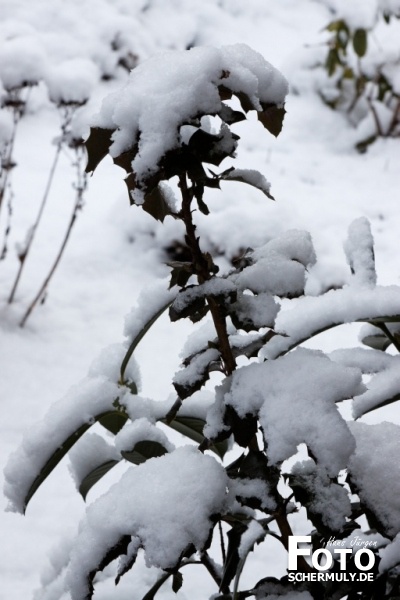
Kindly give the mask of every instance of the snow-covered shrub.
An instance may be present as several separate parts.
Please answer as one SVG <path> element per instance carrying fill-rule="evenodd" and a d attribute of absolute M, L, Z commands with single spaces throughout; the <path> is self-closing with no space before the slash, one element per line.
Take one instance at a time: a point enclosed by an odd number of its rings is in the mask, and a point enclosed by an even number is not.
<path fill-rule="evenodd" d="M 375 0 L 368 2 L 349 2 L 337 0 L 326 0 L 335 17 L 326 28 L 328 34 L 327 45 L 328 49 L 324 65 L 328 77 L 320 86 L 320 93 L 324 101 L 330 106 L 345 113 L 352 124 L 357 126 L 358 148 L 361 152 L 378 137 L 396 137 L 400 135 L 400 48 L 398 43 L 400 32 L 400 4 L 396 2 L 382 2 Z"/>
<path fill-rule="evenodd" d="M 195 211 L 210 212 L 204 198 L 205 189 L 233 179 L 254 186 L 270 198 L 270 186 L 261 173 L 237 168 L 218 170 L 225 157 L 233 157 L 239 138 L 231 129 L 254 110 L 264 128 L 278 135 L 282 125 L 287 84 L 282 75 L 248 46 L 236 45 L 218 50 L 210 47 L 167 53 L 139 65 L 123 90 L 107 98 L 87 140 L 89 173 L 109 154 L 125 170 L 130 201 L 161 221 L 170 217 L 180 222 L 190 254 L 188 260 L 171 263 L 171 278 L 144 293 L 125 323 L 125 342 L 107 349 L 92 366 L 87 378 L 50 409 L 44 419 L 27 436 L 6 467 L 6 493 L 13 509 L 22 513 L 37 490 L 69 450 L 73 475 L 82 497 L 117 464 L 130 465 L 114 486 L 89 506 L 76 539 L 51 576 L 40 598 L 60 598 L 65 591 L 75 600 L 92 597 L 100 572 L 119 561 L 114 575 L 116 583 L 133 568 L 139 552 L 144 554 L 147 566 L 160 569 L 159 579 L 145 597 L 150 600 L 170 577 L 174 593 L 180 590 L 187 565 L 202 564 L 217 584 L 217 599 L 272 599 L 397 598 L 400 519 L 399 427 L 390 423 L 371 425 L 357 421 L 365 414 L 399 399 L 398 356 L 385 352 L 389 347 L 399 352 L 400 286 L 381 287 L 376 284 L 372 235 L 367 220 L 361 217 L 351 225 L 345 251 L 352 275 L 348 286 L 316 296 L 307 296 L 307 277 L 317 260 L 309 233 L 298 230 L 287 231 L 257 249 L 248 249 L 234 270 L 220 274 L 211 254 L 203 251 L 195 228 Z M 313 549 L 323 551 L 329 539 L 336 538 L 351 555 L 355 538 L 367 542 L 374 561 L 373 583 L 343 578 L 324 582 L 316 578 L 320 571 L 299 555 L 298 571 L 310 577 L 300 584 L 270 571 L 268 564 L 249 590 L 239 590 L 241 571 L 254 545 L 269 539 L 288 550 L 293 533 L 311 534 Z M 186 340 L 181 368 L 172 379 L 177 397 L 159 403 L 140 395 L 140 374 L 132 354 L 160 315 L 168 309 L 171 322 L 183 319 L 204 323 Z M 367 323 L 361 337 L 366 346 L 327 353 L 300 346 L 321 332 L 350 321 Z M 174 429 L 195 442 L 176 448 L 167 436 Z M 340 403 L 351 400 L 355 420 L 347 420 Z M 97 422 L 109 436 L 86 433 Z M 342 571 L 342 555 L 330 566 L 330 573 Z M 351 572 L 358 566 L 353 556 L 346 558 Z M 238 98 L 241 108 L 229 105 L 232 97 Z"/>

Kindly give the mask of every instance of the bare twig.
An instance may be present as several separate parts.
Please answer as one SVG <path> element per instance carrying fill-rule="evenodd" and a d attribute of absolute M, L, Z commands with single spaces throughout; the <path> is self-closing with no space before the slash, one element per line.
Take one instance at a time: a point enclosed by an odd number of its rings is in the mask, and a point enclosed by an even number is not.
<path fill-rule="evenodd" d="M 41 220 L 45 206 L 47 202 L 57 166 L 61 151 L 66 141 L 66 136 L 68 132 L 76 107 L 72 107 L 63 107 L 61 114 L 61 135 L 57 142 L 56 149 L 52 165 L 50 169 L 49 175 L 43 196 L 36 219 L 33 225 L 29 230 L 27 236 L 22 252 L 20 252 L 18 257 L 20 262 L 19 268 L 7 303 L 12 303 L 14 299 L 24 266 L 32 245 L 36 232 Z"/>
<path fill-rule="evenodd" d="M 83 156 L 84 156 L 82 147 L 76 148 L 77 157 L 75 165 L 77 170 L 76 198 L 71 217 L 67 230 L 56 258 L 48 274 L 38 292 L 25 313 L 20 323 L 21 328 L 25 325 L 27 320 L 37 304 L 45 298 L 46 292 L 49 284 L 55 272 L 62 257 L 73 227 L 78 215 L 79 211 L 83 206 L 83 195 L 87 185 L 87 177 L 82 168 Z"/>

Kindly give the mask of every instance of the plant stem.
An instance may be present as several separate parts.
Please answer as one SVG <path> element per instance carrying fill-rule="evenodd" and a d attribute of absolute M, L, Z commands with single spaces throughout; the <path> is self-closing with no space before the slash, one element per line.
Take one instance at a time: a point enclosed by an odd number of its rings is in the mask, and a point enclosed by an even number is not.
<path fill-rule="evenodd" d="M 399 353 L 400 351 L 400 345 L 393 334 L 391 333 L 389 329 L 385 323 L 376 323 L 376 325 L 386 336 L 391 342 L 397 350 Z"/>
<path fill-rule="evenodd" d="M 186 227 L 186 241 L 191 252 L 194 266 L 200 284 L 210 279 L 212 275 L 209 270 L 209 266 L 200 248 L 199 239 L 196 235 L 196 228 L 193 222 L 191 204 L 193 197 L 187 185 L 186 174 L 180 176 L 180 186 L 182 197 L 182 207 L 181 214 Z M 215 298 L 208 296 L 206 297 L 220 344 L 221 355 L 224 365 L 224 370 L 226 375 L 230 375 L 236 368 L 236 364 L 229 341 L 225 318 Z"/>
<path fill-rule="evenodd" d="M 288 521 L 286 512 L 281 511 L 277 514 L 275 519 L 281 534 L 281 542 L 288 552 L 289 546 L 289 537 L 294 535 Z M 303 556 L 298 556 L 298 562 L 299 570 L 303 572 L 314 572 L 313 568 L 307 563 Z"/>
<path fill-rule="evenodd" d="M 78 154 L 76 163 L 77 173 L 76 198 L 73 210 L 67 230 L 56 258 L 48 274 L 38 292 L 25 313 L 20 323 L 20 327 L 24 327 L 27 320 L 37 304 L 45 295 L 48 286 L 61 259 L 63 254 L 79 211 L 83 205 L 83 195 L 87 185 L 86 174 L 81 171 L 81 158 Z M 79 147 L 76 151 L 79 152 Z"/>
<path fill-rule="evenodd" d="M 24 266 L 31 247 L 45 207 L 51 187 L 56 169 L 62 146 L 62 137 L 58 143 L 53 161 L 40 207 L 34 224 L 28 233 L 28 237 L 24 251 L 19 257 L 20 259 L 20 265 L 7 303 L 12 303 L 14 299 L 15 295 Z"/>

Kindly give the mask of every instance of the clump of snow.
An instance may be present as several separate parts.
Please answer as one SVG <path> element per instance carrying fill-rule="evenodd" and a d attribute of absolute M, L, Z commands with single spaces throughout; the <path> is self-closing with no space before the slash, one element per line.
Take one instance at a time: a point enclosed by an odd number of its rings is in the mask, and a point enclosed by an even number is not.
<path fill-rule="evenodd" d="M 359 368 L 363 374 L 368 374 L 377 373 L 394 366 L 397 365 L 398 359 L 399 358 L 378 350 L 355 347 L 353 348 L 339 349 L 329 353 L 329 358 L 335 362 L 351 367 Z"/>
<path fill-rule="evenodd" d="M 316 262 L 315 254 L 310 235 L 306 232 L 295 230 L 291 230 L 271 240 L 263 246 L 255 250 L 252 254 L 253 264 L 245 268 L 237 275 L 230 276 L 241 290 L 248 289 L 258 294 L 265 292 L 280 296 L 298 296 L 303 294 L 306 280 L 306 267 L 310 266 Z"/>
<path fill-rule="evenodd" d="M 360 28 L 367 29 L 371 29 L 375 24 L 377 17 L 377 0 L 373 0 L 369 2 L 365 2 L 364 0 L 352 0 L 352 2 L 348 2 L 347 0 L 328 0 L 328 5 L 335 13 L 335 19 L 343 19 L 352 31 Z"/>
<path fill-rule="evenodd" d="M 400 382 L 399 378 L 400 356 L 392 356 L 392 360 L 386 368 L 372 377 L 368 383 L 368 388 L 366 392 L 354 398 L 353 405 L 353 415 L 356 420 L 368 412 L 388 402 L 400 399 Z"/>
<path fill-rule="evenodd" d="M 379 520 L 388 536 L 393 537 L 400 531 L 400 509 L 398 499 L 400 495 L 400 475 L 399 462 L 392 459 L 400 454 L 400 426 L 387 422 L 371 425 L 358 422 L 350 422 L 349 427 L 356 440 L 355 452 L 351 457 L 348 465 L 348 469 L 351 479 L 357 488 L 357 492 L 361 500 L 374 514 Z"/>
<path fill-rule="evenodd" d="M 97 376 L 106 378 L 108 381 L 116 383 L 120 381 L 120 372 L 121 364 L 126 354 L 126 348 L 124 344 L 113 344 L 102 350 L 99 355 L 93 362 L 89 370 L 89 377 L 95 377 Z M 141 384 L 141 378 L 139 366 L 133 355 L 129 361 L 124 374 L 125 381 L 134 382 L 138 391 L 140 390 Z"/>
<path fill-rule="evenodd" d="M 260 293 L 255 296 L 248 294 L 239 293 L 236 302 L 232 304 L 232 308 L 242 323 L 247 324 L 254 329 L 258 330 L 259 328 L 266 327 L 273 327 L 274 325 L 275 319 L 280 309 L 280 305 L 277 303 L 272 295 L 268 293 Z"/>
<path fill-rule="evenodd" d="M 350 517 L 351 513 L 351 504 L 346 490 L 341 486 L 332 482 L 328 476 L 326 469 L 316 464 L 312 460 L 308 460 L 294 464 L 291 473 L 296 477 L 296 483 L 310 495 L 311 501 L 308 507 L 311 512 L 320 515 L 322 522 L 333 531 L 341 531 L 346 523 L 346 518 Z"/>
<path fill-rule="evenodd" d="M 369 221 L 365 217 L 361 217 L 353 221 L 349 228 L 348 234 L 348 238 L 345 243 L 345 253 L 353 275 L 353 284 L 363 286 L 372 287 L 376 285 L 376 276 L 374 254 L 374 242 Z"/>
<path fill-rule="evenodd" d="M 115 460 L 120 460 L 121 456 L 114 446 L 108 443 L 104 438 L 97 434 L 93 433 L 89 433 L 82 437 L 72 448 L 69 453 L 70 465 L 70 471 L 78 489 L 84 478 L 92 471 L 105 462 Z"/>
<path fill-rule="evenodd" d="M 260 500 L 262 509 L 273 512 L 277 507 L 275 499 L 271 496 L 271 491 L 267 482 L 261 479 L 257 478 L 250 479 L 246 478 L 238 478 L 231 481 L 230 488 L 236 497 L 253 498 Z"/>
<path fill-rule="evenodd" d="M 282 308 L 277 317 L 274 330 L 288 337 L 275 336 L 268 344 L 263 351 L 267 358 L 274 358 L 294 346 L 318 333 L 336 325 L 362 320 L 372 320 L 377 317 L 398 316 L 400 311 L 400 286 L 377 286 L 372 289 L 364 288 L 362 294 L 356 287 L 349 287 L 337 290 L 329 290 L 326 294 L 316 297 L 303 297 L 296 300 L 293 307 L 286 310 Z"/>
<path fill-rule="evenodd" d="M 252 520 L 246 530 L 241 537 L 238 553 L 241 559 L 245 558 L 251 550 L 256 542 L 261 540 L 265 535 L 265 531 L 261 524 L 256 521 L 257 520 Z"/>
<path fill-rule="evenodd" d="M 46 67 L 46 55 L 42 46 L 36 37 L 32 35 L 24 35 L 1 41 L 2 45 L 0 53 L 0 78 L 6 91 L 21 87 L 25 85 L 33 85 L 42 80 Z"/>
<path fill-rule="evenodd" d="M 364 389 L 359 369 L 345 367 L 332 362 L 323 353 L 304 349 L 300 349 L 274 361 L 267 361 L 261 364 L 251 364 L 238 369 L 232 374 L 229 389 L 224 394 L 224 403 L 233 407 L 241 418 L 249 414 L 258 415 L 268 447 L 268 459 L 271 464 L 277 464 L 295 454 L 299 444 L 305 443 L 317 458 L 320 465 L 325 467 L 330 476 L 334 476 L 346 466 L 349 457 L 354 449 L 354 440 L 344 420 L 338 411 L 335 403 L 359 393 Z"/>
<path fill-rule="evenodd" d="M 145 418 L 139 418 L 133 422 L 126 424 L 120 432 L 115 436 L 115 447 L 120 453 L 124 451 L 131 451 L 138 442 L 143 441 L 152 441 L 160 443 L 168 452 L 172 452 L 176 448 L 168 439 L 164 432 L 159 428 L 154 425 Z"/>
<path fill-rule="evenodd" d="M 220 353 L 217 349 L 209 348 L 200 353 L 191 360 L 189 364 L 179 371 L 174 375 L 173 382 L 180 386 L 187 387 L 193 385 L 204 377 L 208 370 L 210 363 L 219 359 Z"/>
<path fill-rule="evenodd" d="M 91 60 L 84 58 L 73 58 L 56 65 L 50 65 L 45 74 L 44 78 L 48 88 L 50 99 L 58 105 L 67 104 L 83 104 L 87 102 L 91 95 L 96 84 L 98 83 L 100 74 L 98 68 Z"/>
<path fill-rule="evenodd" d="M 262 110 L 261 104 L 283 104 L 288 88 L 287 83 L 283 76 L 259 54 L 242 43 L 219 49 L 208 47 L 197 47 L 185 52 L 171 51 L 147 60 L 131 72 L 129 81 L 122 91 L 115 92 L 105 99 L 100 113 L 93 122 L 94 126 L 114 130 L 110 152 L 112 156 L 116 157 L 138 144 L 138 152 L 132 162 L 132 168 L 139 186 L 155 171 L 160 160 L 169 151 L 179 146 L 179 128 L 200 114 L 215 115 L 223 108 L 217 86 L 223 85 L 234 93 L 239 92 L 246 94 L 255 110 Z M 133 192 L 134 200 L 141 204 L 143 200 L 140 189 Z"/>
<path fill-rule="evenodd" d="M 167 308 L 169 304 L 173 301 L 177 293 L 177 289 L 168 289 L 168 281 L 164 279 L 156 282 L 142 291 L 139 296 L 137 304 L 125 318 L 125 322 L 124 333 L 129 342 L 133 341 L 143 330 L 147 323 L 151 321 L 160 311 Z"/>
<path fill-rule="evenodd" d="M 159 458 L 149 460 L 141 466 L 130 468 L 112 488 L 89 507 L 81 527 L 72 553 L 66 580 L 73 600 L 85 597 L 88 591 L 87 577 L 100 563 L 106 552 L 116 544 L 123 535 L 131 535 L 134 539 L 138 539 L 145 552 L 146 564 L 166 569 L 174 566 L 185 549 L 192 543 L 199 551 L 206 543 L 211 525 L 211 516 L 226 509 L 228 478 L 222 466 L 212 457 L 204 455 L 193 447 L 185 446 Z M 109 519 L 111 513 L 114 519 Z"/>

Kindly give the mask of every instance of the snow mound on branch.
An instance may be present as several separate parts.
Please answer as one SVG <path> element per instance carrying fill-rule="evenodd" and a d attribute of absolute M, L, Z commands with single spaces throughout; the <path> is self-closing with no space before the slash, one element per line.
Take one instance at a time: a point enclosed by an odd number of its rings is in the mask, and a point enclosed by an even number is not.
<path fill-rule="evenodd" d="M 259 54 L 243 43 L 217 49 L 209 47 L 197 47 L 185 52 L 177 51 L 165 52 L 144 62 L 132 71 L 128 82 L 124 88 L 108 96 L 104 101 L 100 112 L 94 120 L 92 126 L 115 130 L 110 152 L 114 158 L 138 144 L 139 150 L 132 162 L 132 168 L 139 182 L 156 170 L 160 160 L 168 151 L 178 147 L 180 140 L 179 130 L 182 124 L 191 122 L 196 114 L 215 115 L 220 111 L 222 104 L 218 88 L 222 85 L 229 90 L 246 94 L 255 110 L 262 110 L 262 104 L 282 105 L 289 87 L 285 78 Z M 136 202 L 141 204 L 140 197 L 135 197 Z"/>
<path fill-rule="evenodd" d="M 193 447 L 185 446 L 159 458 L 149 460 L 144 464 L 127 471 L 111 489 L 88 508 L 86 517 L 81 526 L 75 546 L 72 552 L 66 579 L 73 600 L 77 600 L 87 596 L 87 577 L 100 563 L 106 552 L 118 543 L 123 535 L 130 535 L 144 547 L 147 565 L 166 569 L 174 566 L 185 549 L 191 544 L 200 550 L 206 542 L 212 523 L 210 517 L 226 508 L 228 478 L 223 468 L 214 458 L 204 455 Z M 108 518 L 111 513 L 114 519 Z"/>
<path fill-rule="evenodd" d="M 272 361 L 267 361 L 261 364 L 253 364 L 240 368 L 232 374 L 229 389 L 226 384 L 217 388 L 217 405 L 221 395 L 225 404 L 232 406 L 242 419 L 249 414 L 258 415 L 268 446 L 268 457 L 270 464 L 276 464 L 294 455 L 299 444 L 305 443 L 317 458 L 320 465 L 325 467 L 329 476 L 336 476 L 341 469 L 345 468 L 355 446 L 353 437 L 346 423 L 339 413 L 335 403 L 359 393 L 365 389 L 361 380 L 361 373 L 358 369 L 346 367 L 332 362 L 321 352 L 302 349 Z M 208 423 L 207 436 L 213 429 L 211 411 L 208 415 Z M 218 429 L 219 424 L 215 423 L 214 429 Z"/>

